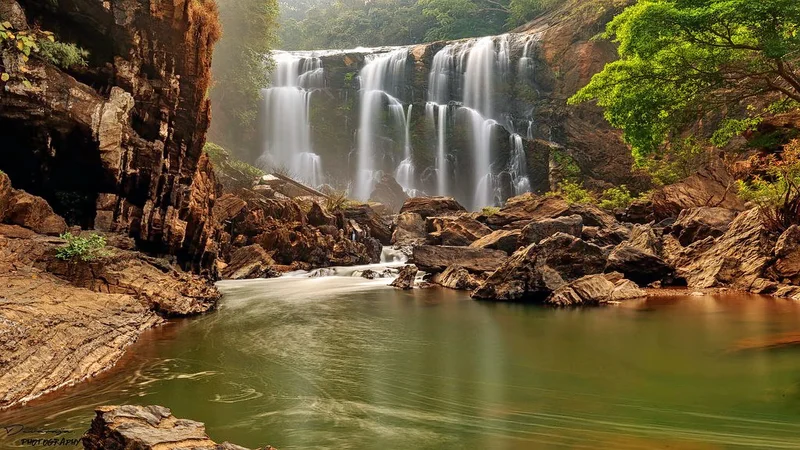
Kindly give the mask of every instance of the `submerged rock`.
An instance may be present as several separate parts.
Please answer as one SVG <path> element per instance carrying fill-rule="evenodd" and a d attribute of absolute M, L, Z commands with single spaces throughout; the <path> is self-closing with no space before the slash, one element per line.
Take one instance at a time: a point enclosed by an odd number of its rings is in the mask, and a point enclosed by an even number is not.
<path fill-rule="evenodd" d="M 170 409 L 159 406 L 146 406 L 127 405 L 123 406 L 104 406 L 96 409 L 96 416 L 92 422 L 91 426 L 82 439 L 85 450 L 133 449 L 140 450 L 248 450 L 243 447 L 228 443 L 217 444 L 208 437 L 203 423 L 174 417 Z M 264 450 L 273 448 L 268 446 Z"/>
<path fill-rule="evenodd" d="M 586 275 L 602 273 L 606 265 L 606 256 L 602 249 L 573 236 L 561 232 L 537 244 L 533 244 L 518 251 L 499 268 L 472 294 L 473 298 L 502 301 L 542 301 L 554 291 L 573 281 Z"/>
<path fill-rule="evenodd" d="M 493 271 L 502 265 L 508 256 L 505 252 L 497 250 L 465 247 L 439 246 L 426 246 L 414 247 L 412 257 L 413 261 L 420 270 L 431 273 L 441 272 L 451 266 L 457 265 L 476 273 Z"/>
<path fill-rule="evenodd" d="M 410 290 L 414 288 L 418 271 L 418 268 L 414 265 L 407 265 L 401 269 L 399 274 L 397 278 L 390 284 L 390 286 L 405 290 Z"/>

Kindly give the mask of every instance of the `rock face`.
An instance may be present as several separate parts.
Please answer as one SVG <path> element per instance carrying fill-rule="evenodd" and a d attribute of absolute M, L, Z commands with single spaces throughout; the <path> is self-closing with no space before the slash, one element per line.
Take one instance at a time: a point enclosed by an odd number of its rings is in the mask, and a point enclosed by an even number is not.
<path fill-rule="evenodd" d="M 427 234 L 425 230 L 425 221 L 419 214 L 411 212 L 405 212 L 398 215 L 396 222 L 396 226 L 392 238 L 392 244 L 402 246 L 408 246 L 421 245 L 425 243 L 427 238 Z"/>
<path fill-rule="evenodd" d="M 477 240 L 490 234 L 493 231 L 485 225 L 469 216 L 463 214 L 458 216 L 438 216 L 430 217 L 426 220 L 427 242 L 430 245 L 463 246 L 468 246 Z"/>
<path fill-rule="evenodd" d="M 788 279 L 794 284 L 800 284 L 800 227 L 793 225 L 782 234 L 778 240 L 775 247 L 775 253 L 776 261 L 773 267 L 776 275 L 779 279 Z"/>
<path fill-rule="evenodd" d="M 35 57 L 28 60 L 26 77 L 30 85 L 12 77 L 0 95 L 0 134 L 5 135 L 5 153 L 0 168 L 9 175 L 15 187 L 44 198 L 69 224 L 128 234 L 147 246 L 154 253 L 176 255 L 183 267 L 209 273 L 216 258 L 216 230 L 209 216 L 219 189 L 210 164 L 202 152 L 211 111 L 206 93 L 210 83 L 211 50 L 220 33 L 214 2 L 206 0 L 183 0 L 155 5 L 146 0 L 131 0 L 100 3 L 94 0 L 46 3 L 30 0 L 3 0 L 7 7 L 18 8 L 28 16 L 24 27 L 35 23 L 45 29 L 58 29 L 92 54 L 92 65 L 78 73 L 68 73 Z M 2 56 L 7 65 L 20 65 L 19 54 L 6 52 Z"/>
<path fill-rule="evenodd" d="M 487 218 L 486 223 L 493 228 L 498 228 L 509 227 L 519 229 L 532 222 L 539 220 L 555 218 L 566 214 L 569 210 L 569 206 L 563 199 L 556 197 L 540 197 L 533 194 L 526 194 L 509 199 L 505 206 L 498 212 Z"/>
<path fill-rule="evenodd" d="M 275 262 L 260 245 L 254 244 L 249 246 L 238 249 L 232 253 L 229 263 L 222 272 L 223 278 L 234 280 L 262 278 L 272 278 L 280 275 L 274 268 Z"/>
<path fill-rule="evenodd" d="M 32 230 L 38 233 L 57 236 L 63 233 L 67 230 L 67 225 L 64 219 L 56 214 L 50 206 L 43 198 L 35 196 L 19 190 L 12 190 L 6 210 L 5 217 L 7 223 L 18 225 Z"/>
<path fill-rule="evenodd" d="M 545 239 L 557 233 L 565 233 L 577 237 L 581 236 L 583 228 L 583 218 L 577 214 L 571 216 L 561 217 L 553 219 L 544 219 L 532 222 L 523 228 L 519 240 L 520 246 L 527 246 L 531 244 L 536 244 Z"/>
<path fill-rule="evenodd" d="M 471 291 L 478 288 L 483 280 L 480 277 L 473 274 L 461 266 L 456 265 L 447 268 L 445 271 L 434 275 L 432 282 L 447 288 L 457 290 L 466 290 Z"/>
<path fill-rule="evenodd" d="M 410 290 L 414 288 L 418 271 L 417 267 L 413 265 L 408 265 L 402 268 L 398 276 L 390 285 L 390 286 L 398 288 L 404 290 Z"/>
<path fill-rule="evenodd" d="M 601 248 L 561 232 L 537 244 L 533 244 L 518 251 L 490 276 L 471 296 L 478 299 L 504 301 L 542 301 L 554 291 L 573 281 L 586 275 L 602 273 L 606 265 L 606 256 Z"/>
<path fill-rule="evenodd" d="M 374 189 L 370 197 L 371 201 L 377 202 L 386 205 L 391 212 L 395 213 L 401 209 L 408 198 L 408 196 L 400 185 L 391 175 L 384 173 L 381 178 L 376 184 Z"/>
<path fill-rule="evenodd" d="M 578 306 L 597 305 L 636 298 L 645 297 L 646 293 L 633 283 L 623 279 L 613 282 L 605 275 L 588 275 L 556 290 L 545 302 L 550 305 L 557 306 Z"/>
<path fill-rule="evenodd" d="M 463 247 L 439 246 L 426 246 L 414 247 L 412 259 L 419 269 L 430 273 L 442 272 L 449 267 L 457 265 L 471 272 L 477 273 L 493 271 L 502 265 L 508 256 L 505 252 L 497 250 Z"/>
<path fill-rule="evenodd" d="M 400 211 L 400 213 L 414 213 L 418 214 L 424 219 L 434 216 L 444 216 L 453 215 L 466 212 L 466 209 L 454 199 L 449 197 L 416 197 L 406 201 Z"/>
<path fill-rule="evenodd" d="M 126 405 L 124 406 L 105 406 L 97 409 L 95 418 L 92 422 L 91 427 L 82 439 L 85 450 L 129 449 L 144 450 L 248 450 L 242 447 L 227 443 L 217 444 L 207 436 L 204 424 L 190 420 L 175 418 L 170 409 L 159 406 L 144 406 Z"/>
<path fill-rule="evenodd" d="M 685 209 L 701 207 L 719 207 L 738 212 L 745 209 L 743 201 L 736 195 L 735 182 L 721 163 L 716 163 L 702 169 L 695 174 L 684 180 L 675 184 L 667 186 L 653 193 L 651 197 L 653 215 L 653 219 L 658 221 L 671 217 L 676 217 Z"/>
<path fill-rule="evenodd" d="M 658 256 L 626 243 L 623 243 L 614 249 L 609 256 L 606 270 L 610 272 L 620 272 L 627 278 L 642 286 L 646 286 L 654 282 L 662 280 L 673 272 L 672 268 Z"/>
<path fill-rule="evenodd" d="M 514 253 L 520 246 L 519 242 L 520 242 L 522 231 L 516 230 L 497 230 L 479 239 L 471 244 L 470 246 L 474 248 L 481 248 L 501 250 L 510 255 Z"/>
<path fill-rule="evenodd" d="M 710 237 L 716 238 L 723 235 L 737 215 L 737 211 L 716 207 L 700 207 L 698 208 L 692 208 L 681 211 L 676 221 L 671 228 L 672 232 L 683 246 L 687 246 L 694 242 Z"/>

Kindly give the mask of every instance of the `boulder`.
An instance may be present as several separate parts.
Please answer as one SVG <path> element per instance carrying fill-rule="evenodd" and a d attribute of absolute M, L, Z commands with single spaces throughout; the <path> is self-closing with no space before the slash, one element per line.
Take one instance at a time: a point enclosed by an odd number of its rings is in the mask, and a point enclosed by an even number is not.
<path fill-rule="evenodd" d="M 307 214 L 308 222 L 310 225 L 318 227 L 335 227 L 337 223 L 336 217 L 331 214 L 317 202 L 311 202 L 309 210 Z"/>
<path fill-rule="evenodd" d="M 611 295 L 611 301 L 621 301 L 645 297 L 647 296 L 647 292 L 641 289 L 635 282 L 625 279 L 615 281 L 615 288 Z"/>
<path fill-rule="evenodd" d="M 464 214 L 457 216 L 440 216 L 430 217 L 426 220 L 427 242 L 430 245 L 461 246 L 468 246 L 473 242 L 485 236 L 489 235 L 492 231 L 489 227 L 469 216 Z"/>
<path fill-rule="evenodd" d="M 640 285 L 645 286 L 669 276 L 674 271 L 671 267 L 659 257 L 651 253 L 625 243 L 623 243 L 615 248 L 609 256 L 606 271 L 615 272 L 619 272 Z"/>
<path fill-rule="evenodd" d="M 723 235 L 737 215 L 737 212 L 728 209 L 716 207 L 699 207 L 682 210 L 678 216 L 677 220 L 671 227 L 671 233 L 678 238 L 679 241 L 683 246 L 687 246 L 694 242 L 710 237 L 716 238 Z"/>
<path fill-rule="evenodd" d="M 430 246 L 426 245 L 414 247 L 412 257 L 413 261 L 420 270 L 431 273 L 441 272 L 451 266 L 458 265 L 473 273 L 490 272 L 501 266 L 508 256 L 505 252 L 497 250 L 465 247 L 441 246 Z"/>
<path fill-rule="evenodd" d="M 459 290 L 466 290 L 471 291 L 479 287 L 482 281 L 480 276 L 472 274 L 466 269 L 460 266 L 456 265 L 447 268 L 444 272 L 438 273 L 434 275 L 431 281 L 434 283 L 450 289 Z"/>
<path fill-rule="evenodd" d="M 389 225 L 367 204 L 362 205 L 348 206 L 341 211 L 346 219 L 354 221 L 364 229 L 368 231 L 370 236 L 378 240 L 382 245 L 391 245 L 392 237 L 392 231 Z"/>
<path fill-rule="evenodd" d="M 658 256 L 662 254 L 663 243 L 652 226 L 648 225 L 637 224 L 633 226 L 627 244 L 630 246 L 651 254 Z"/>
<path fill-rule="evenodd" d="M 468 211 L 454 199 L 449 197 L 418 197 L 408 199 L 401 208 L 400 213 L 410 212 L 419 214 L 424 219 L 433 216 L 444 216 Z"/>
<path fill-rule="evenodd" d="M 104 406 L 96 409 L 96 416 L 91 423 L 91 427 L 84 435 L 82 439 L 85 450 L 133 449 L 140 450 L 189 450 L 193 449 L 222 450 L 248 450 L 243 447 L 227 443 L 217 444 L 208 437 L 203 423 L 175 418 L 170 409 L 159 406 L 146 406 L 127 405 L 123 406 Z"/>
<path fill-rule="evenodd" d="M 772 269 L 779 280 L 789 279 L 793 284 L 800 284 L 800 228 L 796 225 L 791 225 L 779 238 L 775 246 L 775 255 L 776 261 Z"/>
<path fill-rule="evenodd" d="M 588 275 L 558 289 L 544 302 L 554 306 L 586 306 L 606 304 L 606 303 L 645 297 L 646 293 L 630 280 L 622 279 L 615 276 L 593 275 Z"/>
<path fill-rule="evenodd" d="M 273 268 L 275 262 L 260 245 L 254 244 L 249 246 L 237 249 L 231 255 L 230 261 L 227 266 L 222 272 L 223 278 L 233 280 L 265 278 L 273 278 L 281 275 Z"/>
<path fill-rule="evenodd" d="M 693 175 L 677 183 L 662 188 L 651 195 L 651 200 L 654 220 L 658 221 L 670 217 L 676 217 L 685 209 L 710 206 L 723 208 L 735 211 L 743 211 L 745 207 L 744 202 L 736 195 L 735 182 L 721 162 L 715 162 L 703 168 Z"/>
<path fill-rule="evenodd" d="M 693 244 L 683 251 L 691 250 L 689 257 L 678 258 L 677 275 L 686 280 L 689 287 L 702 289 L 723 286 L 730 286 L 748 291 L 756 280 L 763 277 L 764 272 L 772 257 L 775 241 L 770 232 L 765 228 L 758 208 L 754 208 L 739 215 L 731 224 L 728 230 L 720 237 L 714 241 L 711 237 Z"/>
<path fill-rule="evenodd" d="M 407 265 L 401 269 L 398 277 L 389 285 L 399 289 L 406 290 L 410 290 L 414 288 L 418 271 L 417 267 L 413 265 Z"/>
<path fill-rule="evenodd" d="M 410 246 L 421 245 L 425 243 L 427 238 L 427 234 L 425 230 L 425 221 L 420 214 L 410 212 L 405 212 L 397 215 L 396 224 L 392 238 L 392 244 L 399 246 Z"/>
<path fill-rule="evenodd" d="M 598 227 L 602 229 L 611 229 L 616 227 L 619 225 L 614 216 L 591 204 L 573 204 L 569 206 L 567 214 L 580 216 L 583 220 L 582 222 L 584 226 L 591 226 Z"/>
<path fill-rule="evenodd" d="M 530 223 L 522 229 L 519 241 L 520 247 L 536 244 L 545 239 L 557 233 L 563 233 L 571 235 L 575 237 L 580 237 L 583 229 L 583 218 L 578 214 L 550 219 L 541 219 Z"/>
<path fill-rule="evenodd" d="M 625 210 L 624 212 L 618 215 L 618 219 L 624 222 L 636 224 L 649 224 L 653 219 L 653 202 L 649 199 L 637 199 L 632 202 Z"/>
<path fill-rule="evenodd" d="M 519 230 L 497 230 L 485 236 L 470 244 L 470 247 L 491 249 L 503 251 L 510 255 L 514 253 L 520 247 L 519 242 L 523 232 Z"/>
<path fill-rule="evenodd" d="M 11 202 L 12 188 L 10 180 L 6 174 L 0 171 L 0 223 L 4 222 L 7 215 L 9 211 L 9 207 Z"/>
<path fill-rule="evenodd" d="M 486 222 L 490 227 L 497 228 L 509 227 L 511 228 L 520 229 L 529 223 L 533 221 L 545 219 L 550 219 L 564 215 L 568 213 L 570 208 L 569 203 L 558 197 L 543 197 L 528 193 L 509 199 L 507 202 L 499 211 L 487 217 Z"/>
<path fill-rule="evenodd" d="M 55 213 L 45 199 L 20 190 L 13 190 L 7 209 L 5 222 L 18 225 L 32 230 L 40 234 L 55 236 L 65 233 L 68 227 L 64 219 Z"/>
<path fill-rule="evenodd" d="M 601 248 L 570 235 L 561 232 L 536 244 L 533 244 L 516 252 L 481 285 L 471 296 L 478 299 L 505 301 L 543 301 L 554 291 L 575 280 L 587 275 L 602 273 L 606 265 L 606 255 Z"/>
<path fill-rule="evenodd" d="M 584 226 L 580 237 L 586 241 L 602 247 L 611 246 L 615 246 L 629 239 L 630 237 L 630 230 L 622 225 L 617 225 L 612 228 L 602 228 L 595 226 Z"/>
<path fill-rule="evenodd" d="M 370 196 L 370 200 L 384 204 L 393 214 L 401 209 L 406 201 L 409 197 L 405 192 L 400 184 L 392 176 L 387 173 L 383 173 L 382 177 L 377 182 Z"/>

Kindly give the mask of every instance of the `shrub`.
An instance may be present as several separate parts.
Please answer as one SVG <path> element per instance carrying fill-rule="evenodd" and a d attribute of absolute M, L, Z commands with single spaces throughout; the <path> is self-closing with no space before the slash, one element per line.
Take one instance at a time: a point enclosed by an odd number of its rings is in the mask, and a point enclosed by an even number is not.
<path fill-rule="evenodd" d="M 88 51 L 73 44 L 47 40 L 44 40 L 39 43 L 39 55 L 44 59 L 49 61 L 53 64 L 62 68 L 79 67 L 85 67 L 87 64 L 86 58 L 90 55 Z"/>
<path fill-rule="evenodd" d="M 100 256 L 104 256 L 108 253 L 104 250 L 106 246 L 106 241 L 105 237 L 95 234 L 91 234 L 86 237 L 82 236 L 75 236 L 68 232 L 59 236 L 66 241 L 65 245 L 57 250 L 56 257 L 62 260 L 72 260 L 79 259 L 83 261 L 91 261 Z"/>
<path fill-rule="evenodd" d="M 499 207 L 486 207 L 481 210 L 482 215 L 487 216 L 485 217 L 490 217 L 498 213 L 499 213 L 500 209 Z"/>
<path fill-rule="evenodd" d="M 580 183 L 569 181 L 564 181 L 559 184 L 557 191 L 548 193 L 549 196 L 562 196 L 566 202 L 570 204 L 591 204 L 596 202 L 596 200 L 592 193 L 583 187 Z"/>
<path fill-rule="evenodd" d="M 620 186 L 608 189 L 602 193 L 598 207 L 609 210 L 623 209 L 628 207 L 635 199 L 625 184 Z"/>

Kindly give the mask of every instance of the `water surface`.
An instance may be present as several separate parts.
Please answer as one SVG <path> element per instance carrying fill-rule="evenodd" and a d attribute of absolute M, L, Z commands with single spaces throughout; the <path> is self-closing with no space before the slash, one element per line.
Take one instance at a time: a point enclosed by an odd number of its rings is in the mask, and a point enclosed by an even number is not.
<path fill-rule="evenodd" d="M 218 312 L 196 320 L 177 322 L 147 333 L 116 369 L 97 379 L 1 415 L 0 422 L 70 429 L 79 434 L 87 428 L 95 405 L 127 403 L 168 405 L 177 416 L 203 421 L 213 439 L 253 447 L 270 444 L 280 449 L 463 449 L 641 449 L 800 448 L 800 348 L 735 350 L 742 341 L 800 331 L 800 305 L 792 302 L 745 295 L 709 297 L 655 298 L 595 309 L 548 309 L 532 306 L 474 302 L 465 293 L 436 289 L 405 292 L 386 287 L 387 281 L 346 277 L 294 278 L 221 283 L 225 296 Z M 0 429 L 0 448 L 19 446 L 18 436 L 5 437 Z"/>

